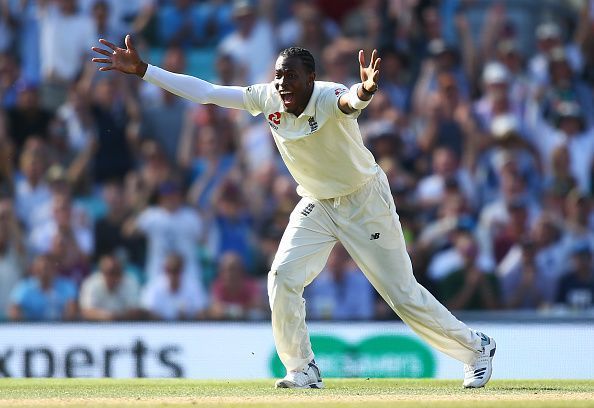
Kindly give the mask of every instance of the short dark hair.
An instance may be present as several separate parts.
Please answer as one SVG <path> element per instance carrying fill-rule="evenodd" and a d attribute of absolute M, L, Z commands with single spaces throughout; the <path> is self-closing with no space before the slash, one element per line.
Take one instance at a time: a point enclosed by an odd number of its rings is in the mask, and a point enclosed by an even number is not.
<path fill-rule="evenodd" d="M 280 52 L 279 56 L 288 57 L 295 57 L 299 58 L 306 69 L 308 73 L 315 72 L 315 61 L 313 55 L 307 49 L 299 47 L 290 47 L 285 49 Z"/>

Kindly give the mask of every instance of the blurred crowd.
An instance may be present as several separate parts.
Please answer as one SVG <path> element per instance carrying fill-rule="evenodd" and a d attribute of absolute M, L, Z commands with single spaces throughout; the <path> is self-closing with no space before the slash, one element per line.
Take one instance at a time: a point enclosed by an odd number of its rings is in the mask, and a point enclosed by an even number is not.
<path fill-rule="evenodd" d="M 316 58 L 317 78 L 351 85 L 359 81 L 357 51 L 377 48 L 382 59 L 380 89 L 359 120 L 365 142 L 389 179 L 417 279 L 451 310 L 556 309 L 582 310 L 594 307 L 594 1 L 353 0 L 126 0 L 0 0 L 0 320 L 267 319 L 266 275 L 290 214 L 298 200 L 295 184 L 275 150 L 266 122 L 243 112 L 190 103 L 131 76 L 98 71 L 90 61 L 91 48 L 102 37 L 120 45 L 129 32 L 144 59 L 175 72 L 189 72 L 190 60 L 197 50 L 212 57 L 213 82 L 228 86 L 271 81 L 278 51 L 292 45 L 307 47 Z M 304 292 L 309 317 L 316 319 L 391 319 L 395 317 L 342 247 L 337 244 L 320 276 Z"/>

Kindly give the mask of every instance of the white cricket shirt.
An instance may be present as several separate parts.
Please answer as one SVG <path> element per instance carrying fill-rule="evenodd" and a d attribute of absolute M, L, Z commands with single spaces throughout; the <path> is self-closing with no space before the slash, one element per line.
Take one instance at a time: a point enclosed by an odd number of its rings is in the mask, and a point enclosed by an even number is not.
<path fill-rule="evenodd" d="M 273 83 L 253 85 L 244 89 L 244 107 L 254 116 L 263 113 L 270 127 L 275 142 L 288 169 L 299 185 L 298 192 L 301 196 L 307 196 L 319 199 L 335 198 L 350 194 L 364 184 L 377 173 L 378 167 L 371 152 L 364 146 L 357 122 L 359 111 L 347 115 L 338 108 L 338 98 L 349 90 L 344 85 L 315 80 L 313 92 L 306 108 L 299 116 L 286 112 L 280 96 L 274 87 Z"/>

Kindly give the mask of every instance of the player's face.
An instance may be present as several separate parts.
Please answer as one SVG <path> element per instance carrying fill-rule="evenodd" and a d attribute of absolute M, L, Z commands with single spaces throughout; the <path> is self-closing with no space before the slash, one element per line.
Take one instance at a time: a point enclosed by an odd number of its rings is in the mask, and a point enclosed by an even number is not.
<path fill-rule="evenodd" d="M 307 105 L 313 89 L 313 85 L 315 78 L 315 73 L 308 73 L 300 59 L 296 57 L 285 57 L 281 56 L 276 60 L 274 86 L 279 93 L 284 106 L 287 112 L 297 115 L 301 114 Z"/>

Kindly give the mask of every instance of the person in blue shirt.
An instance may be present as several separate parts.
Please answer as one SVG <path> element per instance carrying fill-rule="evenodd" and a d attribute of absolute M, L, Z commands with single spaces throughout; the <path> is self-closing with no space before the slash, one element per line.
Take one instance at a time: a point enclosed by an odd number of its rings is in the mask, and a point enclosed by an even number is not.
<path fill-rule="evenodd" d="M 56 276 L 55 264 L 49 255 L 39 255 L 33 262 L 31 268 L 31 277 L 24 279 L 11 291 L 8 315 L 11 320 L 31 320 L 35 321 L 72 320 L 77 316 L 77 308 L 76 304 L 77 292 L 75 283 L 69 279 Z"/>

